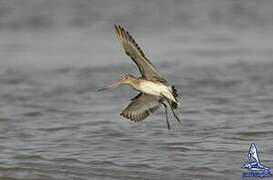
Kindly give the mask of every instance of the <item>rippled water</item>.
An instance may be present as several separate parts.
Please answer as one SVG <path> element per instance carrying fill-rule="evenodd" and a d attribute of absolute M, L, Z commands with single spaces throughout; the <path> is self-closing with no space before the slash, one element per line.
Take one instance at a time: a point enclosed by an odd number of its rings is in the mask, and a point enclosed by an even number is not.
<path fill-rule="evenodd" d="M 119 112 L 127 105 L 128 99 L 136 93 L 128 88 L 120 88 L 112 92 L 98 93 L 96 89 L 115 79 L 119 78 L 121 71 L 129 72 L 132 68 L 121 64 L 113 67 L 63 68 L 59 69 L 38 71 L 2 71 L 0 82 L 1 87 L 0 150 L 0 169 L 2 177 L 8 177 L 34 179 L 182 179 L 218 179 L 222 177 L 228 179 L 239 179 L 242 171 L 240 167 L 246 158 L 247 147 L 250 143 L 255 142 L 261 152 L 261 160 L 269 166 L 273 164 L 272 148 L 273 132 L 272 112 L 273 102 L 273 63 L 237 63 L 219 66 L 214 65 L 204 66 L 183 67 L 179 62 L 161 64 L 158 68 L 178 87 L 182 108 L 179 112 L 180 116 L 183 121 L 181 126 L 172 118 L 172 129 L 169 134 L 166 126 L 163 112 L 163 108 L 141 123 L 136 123 L 128 121 L 119 116 Z"/>
<path fill-rule="evenodd" d="M 200 1 L 159 1 L 155 5 L 153 1 L 127 0 L 110 1 L 28 0 L 23 3 L 19 0 L 0 2 L 0 163 L 0 179 L 45 179 L 73 179 L 138 180 L 153 179 L 157 180 L 204 179 L 240 179 L 243 171 L 240 166 L 246 161 L 247 151 L 250 143 L 255 143 L 258 148 L 261 162 L 273 170 L 273 43 L 272 1 L 239 0 L 235 1 L 204 0 Z M 163 107 L 143 122 L 135 123 L 122 118 L 119 114 L 136 93 L 126 86 L 107 92 L 97 92 L 96 90 L 120 78 L 126 73 L 138 74 L 137 68 L 123 52 L 114 36 L 113 27 L 115 23 L 123 24 L 129 29 L 161 74 L 177 87 L 182 108 L 178 111 L 182 122 L 180 126 L 171 115 L 171 133 L 167 129 Z"/>

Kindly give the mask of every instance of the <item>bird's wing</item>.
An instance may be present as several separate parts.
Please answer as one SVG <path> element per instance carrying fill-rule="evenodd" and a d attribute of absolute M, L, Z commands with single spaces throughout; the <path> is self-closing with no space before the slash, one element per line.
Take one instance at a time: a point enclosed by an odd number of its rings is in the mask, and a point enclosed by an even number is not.
<path fill-rule="evenodd" d="M 157 110 L 160 104 L 160 103 L 157 99 L 157 98 L 151 95 L 140 93 L 134 98 L 133 98 L 131 103 L 122 111 L 120 115 L 124 116 L 126 118 L 136 122 L 137 121 L 141 121 L 148 117 L 148 116 L 156 110 Z"/>
<path fill-rule="evenodd" d="M 156 70 L 154 66 L 151 63 L 146 57 L 143 52 L 128 31 L 126 31 L 123 27 L 119 25 L 115 25 L 115 32 L 119 41 L 122 45 L 124 49 L 126 54 L 136 63 L 143 77 L 150 79 L 156 78 L 162 81 L 163 82 L 167 81 L 165 80 L 164 80 Z"/>

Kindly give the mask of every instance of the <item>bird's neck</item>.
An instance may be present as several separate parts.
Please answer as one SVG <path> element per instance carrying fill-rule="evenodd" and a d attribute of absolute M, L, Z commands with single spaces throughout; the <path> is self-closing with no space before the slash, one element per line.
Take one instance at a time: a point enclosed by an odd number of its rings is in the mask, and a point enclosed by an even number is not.
<path fill-rule="evenodd" d="M 135 89 L 138 90 L 139 90 L 140 82 L 140 80 L 136 78 L 134 79 L 132 79 L 130 83 L 130 86 Z"/>

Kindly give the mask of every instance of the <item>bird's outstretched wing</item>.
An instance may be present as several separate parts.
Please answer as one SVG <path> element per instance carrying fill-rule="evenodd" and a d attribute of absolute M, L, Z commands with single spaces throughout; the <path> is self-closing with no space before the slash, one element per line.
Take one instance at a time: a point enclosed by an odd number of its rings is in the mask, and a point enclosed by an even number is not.
<path fill-rule="evenodd" d="M 159 80 L 163 82 L 166 82 L 166 80 L 164 80 L 156 70 L 154 66 L 151 63 L 146 57 L 143 52 L 138 45 L 129 32 L 125 30 L 122 26 L 118 25 L 115 25 L 115 32 L 117 36 L 118 39 L 122 45 L 124 49 L 126 54 L 136 63 L 143 77 L 150 79 L 157 78 L 157 80 Z"/>
<path fill-rule="evenodd" d="M 141 121 L 148 117 L 148 116 L 156 110 L 157 110 L 160 104 L 160 103 L 156 97 L 147 94 L 141 93 L 134 98 L 133 98 L 131 103 L 122 111 L 120 115 L 124 116 L 126 118 L 136 122 L 137 121 Z"/>

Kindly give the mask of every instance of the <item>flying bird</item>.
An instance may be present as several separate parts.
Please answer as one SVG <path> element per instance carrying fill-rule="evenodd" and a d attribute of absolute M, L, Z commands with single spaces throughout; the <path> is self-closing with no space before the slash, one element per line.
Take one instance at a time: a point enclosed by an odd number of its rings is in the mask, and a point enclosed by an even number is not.
<path fill-rule="evenodd" d="M 139 94 L 133 98 L 129 104 L 120 114 L 126 118 L 135 122 L 144 120 L 151 114 L 157 110 L 162 103 L 165 109 L 166 121 L 168 129 L 170 130 L 170 125 L 168 117 L 168 109 L 167 104 L 168 104 L 174 116 L 180 125 L 180 120 L 175 111 L 176 111 L 179 105 L 177 91 L 174 86 L 168 84 L 167 80 L 162 77 L 157 71 L 156 69 L 144 54 L 143 52 L 130 33 L 127 31 L 123 27 L 119 25 L 115 25 L 115 33 L 125 52 L 135 63 L 138 67 L 141 75 L 140 77 L 136 77 L 130 74 L 126 75 L 121 79 L 115 82 L 111 85 L 105 88 L 98 89 L 100 91 L 116 87 L 120 85 L 129 85 L 135 90 L 139 92 Z"/>

